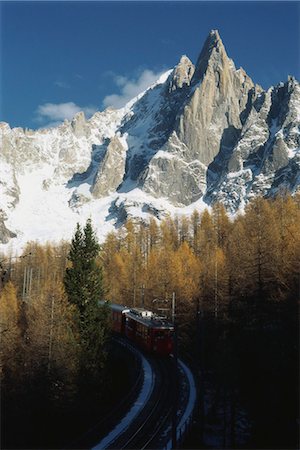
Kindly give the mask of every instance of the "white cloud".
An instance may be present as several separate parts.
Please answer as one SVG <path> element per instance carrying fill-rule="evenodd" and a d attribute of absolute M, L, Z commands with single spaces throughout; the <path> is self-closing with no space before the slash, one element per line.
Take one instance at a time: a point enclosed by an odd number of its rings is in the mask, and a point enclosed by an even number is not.
<path fill-rule="evenodd" d="M 63 89 L 69 89 L 71 87 L 68 83 L 63 81 L 57 80 L 56 82 L 55 80 L 55 84 L 54 82 L 55 86 L 56 86 Z"/>
<path fill-rule="evenodd" d="M 114 75 L 114 81 L 116 85 L 120 88 L 120 94 L 112 94 L 105 97 L 103 101 L 103 107 L 109 107 L 119 108 L 123 107 L 126 103 L 144 91 L 160 77 L 163 72 L 158 72 L 156 73 L 151 70 L 147 69 L 142 72 L 138 78 L 134 79 L 129 79 L 126 77 L 119 75 Z"/>
<path fill-rule="evenodd" d="M 73 102 L 69 102 L 65 103 L 60 103 L 56 104 L 52 103 L 46 103 L 42 105 L 39 105 L 36 111 L 37 116 L 35 117 L 38 122 L 50 121 L 52 123 L 58 123 L 65 120 L 72 120 L 75 114 L 81 111 L 84 111 L 86 117 L 88 118 L 96 112 L 98 108 L 92 107 L 94 106 L 81 107 L 77 105 Z"/>

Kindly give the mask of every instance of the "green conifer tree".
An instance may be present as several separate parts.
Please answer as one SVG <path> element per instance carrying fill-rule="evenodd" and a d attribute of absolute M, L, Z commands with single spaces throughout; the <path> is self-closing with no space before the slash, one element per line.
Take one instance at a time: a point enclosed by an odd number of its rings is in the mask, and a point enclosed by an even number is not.
<path fill-rule="evenodd" d="M 81 228 L 78 223 L 77 226 L 76 231 L 71 243 L 71 247 L 69 252 L 68 259 L 72 265 L 66 269 L 64 280 L 65 289 L 68 297 L 69 302 L 76 305 L 80 313 L 84 312 L 82 306 L 84 302 L 82 288 L 82 282 L 84 278 L 84 270 L 83 266 L 84 258 L 84 254 L 83 249 L 84 245 L 83 238 L 83 234 Z"/>
<path fill-rule="evenodd" d="M 74 236 L 72 240 L 71 247 L 68 258 L 71 264 L 66 270 L 64 281 L 66 291 L 70 302 L 76 305 L 79 311 L 81 320 L 84 319 L 87 309 L 89 309 L 94 305 L 98 305 L 98 301 L 103 297 L 103 282 L 102 269 L 97 262 L 97 258 L 100 248 L 92 226 L 90 218 L 87 222 L 83 231 L 78 223 L 77 228 Z"/>
<path fill-rule="evenodd" d="M 104 366 L 105 360 L 105 356 L 104 346 L 108 333 L 109 326 L 108 321 L 108 308 L 99 306 L 99 301 L 104 297 L 102 269 L 97 260 L 100 249 L 90 218 L 82 231 L 78 223 L 72 242 L 68 258 L 71 264 L 66 270 L 64 281 L 65 288 L 69 301 L 77 306 L 78 310 L 80 332 L 81 336 L 82 361 L 82 368 L 92 374 L 98 376 L 98 371 Z"/>

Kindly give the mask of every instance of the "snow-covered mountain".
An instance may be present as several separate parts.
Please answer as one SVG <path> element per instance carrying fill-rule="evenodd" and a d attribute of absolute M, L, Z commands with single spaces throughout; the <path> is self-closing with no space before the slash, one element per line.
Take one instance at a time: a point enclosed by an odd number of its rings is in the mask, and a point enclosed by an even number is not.
<path fill-rule="evenodd" d="M 228 57 L 218 32 L 214 30 L 209 35 L 195 65 L 184 55 L 176 67 L 162 75 L 159 80 L 120 110 L 109 109 L 96 113 L 87 121 L 83 113 L 78 113 L 71 122 L 66 121 L 58 127 L 34 131 L 10 127 L 5 123 L 0 123 L 0 240 L 3 248 L 11 245 L 17 247 L 32 239 L 43 241 L 71 237 L 76 222 L 84 222 L 91 216 L 101 239 L 112 227 L 122 225 L 128 216 L 140 217 L 146 220 L 152 215 L 159 219 L 170 213 L 188 213 L 217 201 L 222 201 L 231 213 L 242 208 L 252 197 L 261 194 L 271 197 L 283 186 L 294 193 L 300 187 L 300 84 L 293 77 L 266 91 L 254 83 L 242 68 L 236 69 L 232 60 Z"/>

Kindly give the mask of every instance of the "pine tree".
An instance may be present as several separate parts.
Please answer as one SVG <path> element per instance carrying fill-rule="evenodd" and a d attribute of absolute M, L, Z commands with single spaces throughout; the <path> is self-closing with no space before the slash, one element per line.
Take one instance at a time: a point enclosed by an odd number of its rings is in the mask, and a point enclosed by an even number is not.
<path fill-rule="evenodd" d="M 82 232 L 79 224 L 78 224 L 71 246 L 68 258 L 71 264 L 66 270 L 64 282 L 66 292 L 70 303 L 75 304 L 78 310 L 81 341 L 81 364 L 82 370 L 92 376 L 98 377 L 100 369 L 104 366 L 106 356 L 104 347 L 108 333 L 108 311 L 106 307 L 100 307 L 99 302 L 104 296 L 102 269 L 99 265 L 97 259 L 100 249 L 90 218 Z"/>
<path fill-rule="evenodd" d="M 91 220 L 89 218 L 82 233 L 79 223 L 78 225 L 73 239 L 72 240 L 71 247 L 68 258 L 72 266 L 67 268 L 64 280 L 65 288 L 70 302 L 76 305 L 79 311 L 82 320 L 86 311 L 92 304 L 97 305 L 99 300 L 103 297 L 103 282 L 102 269 L 97 262 L 97 258 L 100 248 L 94 232 L 92 228 Z"/>
<path fill-rule="evenodd" d="M 77 225 L 76 231 L 71 243 L 71 247 L 69 252 L 68 259 L 71 263 L 71 267 L 67 267 L 64 279 L 64 283 L 69 302 L 76 305 L 82 314 L 86 300 L 83 296 L 83 291 L 84 267 L 83 268 L 84 260 L 84 254 L 83 249 L 84 245 L 83 238 L 83 234 L 81 228 L 78 223 Z"/>

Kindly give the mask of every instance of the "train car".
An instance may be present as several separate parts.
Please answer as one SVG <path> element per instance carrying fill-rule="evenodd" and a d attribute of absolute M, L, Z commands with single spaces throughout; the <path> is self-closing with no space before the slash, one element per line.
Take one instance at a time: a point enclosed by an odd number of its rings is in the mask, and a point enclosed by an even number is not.
<path fill-rule="evenodd" d="M 173 325 L 164 319 L 154 314 L 150 311 L 141 308 L 137 308 L 125 313 L 126 318 L 125 333 L 126 336 L 144 350 L 163 356 L 169 355 L 173 350 L 173 341 L 174 329 Z"/>
<path fill-rule="evenodd" d="M 111 326 L 113 331 L 117 333 L 124 334 L 125 334 L 125 313 L 130 311 L 130 308 L 127 307 L 122 305 L 110 303 L 106 301 L 99 301 L 99 306 L 107 305 L 109 306 L 111 313 Z"/>
<path fill-rule="evenodd" d="M 125 306 L 120 305 L 116 304 L 110 304 L 110 306 L 112 313 L 112 330 L 118 333 L 125 334 L 125 324 L 126 318 L 125 314 L 131 310 Z"/>
<path fill-rule="evenodd" d="M 125 333 L 126 336 L 138 345 L 145 350 L 151 351 L 151 331 L 149 325 L 149 321 L 152 317 L 153 313 L 147 310 L 140 308 L 134 308 L 125 314 L 126 318 Z"/>
<path fill-rule="evenodd" d="M 125 336 L 131 341 L 135 343 L 144 350 L 159 355 L 166 356 L 173 352 L 173 344 L 174 326 L 166 320 L 156 315 L 151 311 L 141 308 L 129 308 L 125 306 L 104 301 L 99 301 L 99 305 L 108 305 L 111 311 L 111 322 L 112 330 Z"/>

